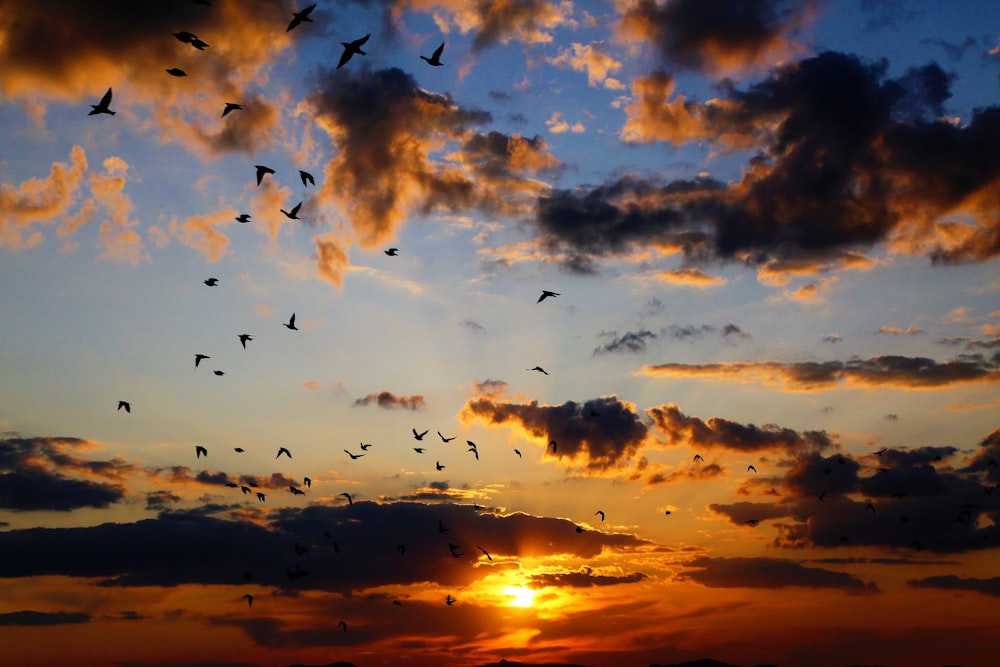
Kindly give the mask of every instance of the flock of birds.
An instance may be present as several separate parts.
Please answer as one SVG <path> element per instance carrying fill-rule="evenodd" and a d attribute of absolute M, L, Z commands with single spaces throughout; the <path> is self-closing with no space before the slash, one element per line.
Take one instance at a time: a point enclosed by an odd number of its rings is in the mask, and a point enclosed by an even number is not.
<path fill-rule="evenodd" d="M 367 55 L 363 48 L 371 37 L 370 33 L 358 39 L 340 43 L 344 47 L 337 66 L 338 70 L 348 64 L 353 57 Z M 302 24 L 314 22 L 311 15 L 317 5 L 314 4 L 295 12 L 285 31 L 294 30 Z M 97 104 L 92 104 L 89 115 L 116 115 L 111 108 L 113 93 L 110 87 Z M 229 482 L 225 486 L 237 489 L 245 495 L 254 495 L 261 504 L 267 500 L 267 494 L 250 483 Z M 176 39 L 200 51 L 210 46 L 192 32 L 181 31 L 173 34 Z M 429 66 L 442 67 L 441 57 L 445 46 L 443 41 L 430 56 L 420 56 Z M 312 478 L 304 477 L 301 485 L 292 482 L 288 491 L 294 495 L 305 495 L 312 485 Z M 360 443 L 360 453 L 343 449 L 350 461 L 356 461 L 365 456 L 373 445 L 369 443 Z M 275 174 L 275 170 L 265 165 L 255 165 L 257 187 L 267 177 Z M 227 102 L 221 114 L 223 118 L 244 108 L 241 103 Z M 296 580 L 308 574 L 304 568 L 297 565 L 286 573 L 290 580 Z M 303 187 L 315 186 L 315 178 L 308 172 L 300 169 L 299 174 Z M 449 541 L 448 550 L 454 558 L 462 558 L 467 552 L 459 545 Z M 302 201 L 288 210 L 280 210 L 290 220 L 298 220 Z M 543 289 L 536 303 L 561 296 L 558 292 Z M 476 442 L 466 440 L 467 451 L 479 461 L 479 451 Z M 196 460 L 209 457 L 209 451 L 204 445 L 195 445 Z M 295 312 L 282 325 L 290 331 L 298 331 Z M 412 438 L 422 444 L 430 429 L 419 431 L 413 427 Z M 274 459 L 292 458 L 292 452 L 286 447 L 280 446 Z M 237 337 L 245 351 L 249 342 L 255 340 L 251 334 L 241 333 Z M 971 521 L 973 506 L 963 506 L 960 520 Z M 131 414 L 132 405 L 128 400 L 119 400 L 117 408 Z M 211 356 L 198 352 L 194 357 L 195 369 Z M 298 556 L 306 553 L 309 548 L 296 543 L 293 548 Z M 165 70 L 173 76 L 187 76 L 179 67 Z M 437 430 L 440 440 L 446 445 L 458 436 L 446 436 Z M 235 218 L 238 223 L 251 222 L 251 215 L 244 213 Z M 557 455 L 557 443 L 551 440 L 545 451 Z M 208 278 L 203 283 L 211 288 L 219 285 L 218 278 Z M 385 255 L 395 257 L 400 249 L 393 247 L 384 250 Z M 876 514 L 875 502 L 868 501 L 864 510 Z M 412 451 L 423 455 L 428 448 L 419 443 Z M 550 375 L 545 369 L 537 365 L 526 370 Z M 445 534 L 452 530 L 439 521 L 438 533 Z M 348 492 L 339 493 L 350 506 L 354 499 Z M 749 518 L 744 523 L 749 526 L 757 526 L 761 519 Z M 490 554 L 483 546 L 475 545 L 487 559 L 493 560 Z M 604 523 L 606 517 L 605 512 L 599 508 L 594 514 Z M 242 596 L 250 607 L 254 602 L 253 595 L 249 593 Z M 449 606 L 455 604 L 456 598 L 449 594 L 444 601 Z M 694 454 L 694 464 L 705 463 L 701 454 Z M 754 465 L 748 465 L 746 472 L 756 475 L 758 471 Z M 919 540 L 915 539 L 910 546 L 919 551 L 921 547 Z M 446 466 L 435 460 L 435 469 L 441 472 Z M 191 0 L 197 4 L 209 6 L 208 0 Z M 401 555 L 405 554 L 405 545 L 399 544 L 397 549 Z M 815 496 L 822 502 L 826 495 L 825 490 Z M 252 581 L 252 573 L 244 572 L 245 581 Z M 600 414 L 590 409 L 590 418 L 598 418 Z M 340 620 L 339 627 L 347 631 L 346 622 Z M 829 467 L 823 470 L 828 475 L 833 474 L 833 468 Z M 225 371 L 213 370 L 214 375 L 223 376 Z M 241 447 L 235 447 L 236 454 L 245 453 Z M 515 448 L 514 452 L 520 459 L 523 453 Z M 576 531 L 582 533 L 586 529 L 576 525 Z M 838 457 L 837 462 L 846 463 L 844 457 Z M 997 466 L 996 461 L 991 459 L 990 466 Z M 392 600 L 395 605 L 403 604 L 398 600 Z M 887 450 L 875 452 L 880 456 Z M 334 548 L 339 551 L 339 546 L 334 542 Z M 669 508 L 663 513 L 671 515 Z M 992 495 L 992 487 L 986 491 Z M 898 499 L 902 494 L 893 494 Z"/>

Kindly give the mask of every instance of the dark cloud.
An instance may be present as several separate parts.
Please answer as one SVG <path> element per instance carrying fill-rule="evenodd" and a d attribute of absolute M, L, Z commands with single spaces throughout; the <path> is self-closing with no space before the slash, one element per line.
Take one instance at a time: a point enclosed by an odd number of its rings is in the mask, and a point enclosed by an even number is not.
<path fill-rule="evenodd" d="M 722 418 L 714 417 L 705 420 L 683 414 L 677 404 L 668 404 L 646 410 L 655 425 L 666 438 L 669 444 L 686 444 L 695 449 L 718 447 L 743 452 L 755 452 L 771 450 L 782 450 L 789 453 L 823 449 L 833 446 L 833 441 L 825 431 L 797 431 L 772 424 L 766 424 L 760 427 L 753 424 L 743 424 Z"/>
<path fill-rule="evenodd" d="M 966 350 L 980 349 L 989 350 L 996 349 L 1000 349 L 1000 337 L 986 340 L 980 339 L 975 339 L 963 336 L 940 338 L 936 340 L 937 343 L 948 346 L 964 346 Z"/>
<path fill-rule="evenodd" d="M 927 465 L 948 459 L 957 453 L 958 449 L 952 446 L 926 446 L 910 449 L 889 448 L 878 457 L 880 467 L 892 467 Z"/>
<path fill-rule="evenodd" d="M 699 481 L 717 478 L 722 476 L 726 471 L 718 464 L 713 462 L 708 464 L 692 466 L 675 470 L 670 472 L 662 471 L 655 472 L 646 477 L 645 485 L 649 486 L 655 486 L 661 484 L 668 484 L 687 481 Z"/>
<path fill-rule="evenodd" d="M 714 512 L 724 515 L 735 525 L 747 525 L 748 521 L 761 521 L 778 518 L 790 517 L 791 508 L 771 503 L 760 503 L 745 501 L 735 503 L 729 504 L 710 504 L 709 508 Z"/>
<path fill-rule="evenodd" d="M 373 403 L 382 408 L 389 409 L 397 408 L 408 409 L 414 411 L 425 407 L 425 401 L 422 395 L 405 396 L 401 395 L 396 395 L 388 391 L 384 390 L 376 394 L 369 394 L 363 398 L 359 398 L 354 401 L 354 406 L 365 406 Z"/>
<path fill-rule="evenodd" d="M 646 340 L 656 340 L 657 335 L 647 330 L 641 330 L 634 332 L 626 332 L 620 336 L 615 332 L 606 335 L 610 340 L 606 343 L 598 347 L 593 351 L 592 356 L 618 352 L 624 352 L 639 353 L 645 350 L 647 345 Z"/>
<path fill-rule="evenodd" d="M 647 575 L 640 572 L 635 572 L 625 575 L 609 575 L 595 574 L 592 568 L 586 567 L 579 571 L 536 574 L 529 577 L 528 586 L 538 588 L 549 586 L 568 587 L 581 587 L 608 586 L 622 584 L 638 583 L 646 579 Z"/>
<path fill-rule="evenodd" d="M 723 72 L 768 64 L 790 54 L 794 49 L 793 34 L 811 18 L 813 2 L 809 0 L 717 0 L 708 4 L 697 0 L 673 0 L 668 3 L 659 3 L 652 0 L 641 0 L 627 8 L 621 20 L 624 33 L 648 41 L 656 49 L 666 65 L 713 73 Z"/>
<path fill-rule="evenodd" d="M 475 333 L 480 334 L 486 334 L 487 332 L 485 328 L 479 323 L 473 320 L 469 319 L 465 319 L 460 322 L 459 325 L 466 328 Z"/>
<path fill-rule="evenodd" d="M 953 575 L 940 575 L 910 580 L 906 583 L 912 588 L 929 588 L 947 590 L 972 591 L 995 597 L 1000 596 L 1000 576 L 987 579 L 971 578 L 964 578 Z"/>
<path fill-rule="evenodd" d="M 701 339 L 705 334 L 716 331 L 716 327 L 705 324 L 703 325 L 670 325 L 666 331 L 669 336 L 677 340 L 694 340 Z"/>
<path fill-rule="evenodd" d="M 714 378 L 779 385 L 790 391 L 809 391 L 826 390 L 841 384 L 862 387 L 893 387 L 903 389 L 932 389 L 973 382 L 993 383 L 1000 382 L 1000 365 L 996 360 L 967 355 L 952 361 L 940 362 L 928 358 L 887 355 L 865 359 L 855 358 L 844 361 L 814 362 L 741 362 L 706 364 L 684 364 L 672 363 L 644 367 L 643 372 L 653 375 Z"/>
<path fill-rule="evenodd" d="M 693 570 L 682 573 L 679 578 L 693 581 L 712 588 L 752 588 L 775 589 L 793 587 L 841 589 L 849 593 L 867 594 L 880 592 L 878 588 L 872 581 L 867 583 L 846 572 L 805 566 L 790 560 L 761 557 L 751 558 L 726 558 L 698 557 L 686 565 Z"/>
<path fill-rule="evenodd" d="M 91 616 L 83 612 L 45 612 L 25 610 L 14 612 L 0 613 L 0 626 L 42 626 L 87 623 L 91 621 Z"/>
<path fill-rule="evenodd" d="M 822 337 L 821 341 L 825 343 L 835 344 L 841 342 L 842 342 L 842 337 L 837 334 L 827 334 Z"/>
<path fill-rule="evenodd" d="M 515 427 L 523 431 L 527 437 L 541 441 L 546 447 L 546 455 L 580 461 L 588 470 L 597 471 L 615 467 L 634 456 L 647 438 L 647 429 L 632 405 L 611 396 L 588 400 L 581 404 L 571 401 L 558 405 L 540 405 L 536 400 L 526 404 L 501 402 L 491 398 L 479 398 L 467 402 L 460 416 L 466 423 L 479 420 L 491 425 Z M 546 445 L 551 441 L 556 441 L 555 451 Z"/>
<path fill-rule="evenodd" d="M 477 396 L 483 396 L 491 398 L 497 398 L 501 396 L 506 392 L 507 382 L 500 380 L 487 379 L 483 381 L 474 383 L 473 387 Z"/>
<path fill-rule="evenodd" d="M 146 495 L 146 510 L 164 510 L 169 506 L 181 502 L 181 497 L 168 491 L 159 490 L 161 491 L 148 492 Z"/>

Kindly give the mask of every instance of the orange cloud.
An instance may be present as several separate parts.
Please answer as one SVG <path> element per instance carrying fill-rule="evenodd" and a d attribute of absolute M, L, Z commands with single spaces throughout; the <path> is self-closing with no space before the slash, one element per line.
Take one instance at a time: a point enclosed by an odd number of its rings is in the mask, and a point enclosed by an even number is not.
<path fill-rule="evenodd" d="M 592 87 L 603 85 L 607 88 L 617 90 L 625 88 L 617 79 L 609 78 L 609 74 L 618 71 L 623 65 L 608 54 L 602 42 L 593 42 L 587 45 L 572 43 L 569 48 L 563 48 L 556 57 L 545 58 L 547 63 L 557 66 L 568 66 L 577 71 L 587 71 L 588 85 Z"/>
<path fill-rule="evenodd" d="M 514 40 L 529 44 L 546 44 L 553 40 L 551 32 L 556 27 L 572 25 L 572 4 L 562 2 L 557 4 L 538 0 L 484 0 L 477 2 L 468 2 L 464 0 L 400 0 L 400 4 L 431 13 L 439 29 L 446 34 L 455 28 L 462 33 L 474 32 L 473 49 L 478 51 L 496 44 L 506 44 Z"/>
<path fill-rule="evenodd" d="M 343 287 L 343 275 L 349 264 L 347 253 L 341 247 L 341 240 L 331 234 L 323 234 L 312 238 L 316 246 L 317 264 L 317 272 L 320 277 L 340 289 Z"/>
<path fill-rule="evenodd" d="M 726 278 L 719 276 L 714 276 L 708 275 L 699 270 L 682 268 L 670 271 L 661 272 L 657 274 L 657 278 L 673 284 L 704 288 L 724 285 L 728 282 Z"/>
<path fill-rule="evenodd" d="M 123 159 L 113 156 L 105 159 L 103 163 L 106 174 L 91 172 L 89 177 L 91 192 L 95 200 L 106 212 L 108 218 L 101 223 L 98 233 L 99 243 L 104 249 L 98 257 L 129 263 L 135 265 L 149 260 L 143 241 L 135 229 L 139 224 L 139 220 L 129 219 L 134 207 L 131 200 L 124 192 L 129 166 Z"/>
<path fill-rule="evenodd" d="M 229 237 L 218 228 L 233 223 L 236 210 L 225 208 L 208 215 L 197 214 L 188 218 L 182 223 L 175 218 L 169 222 L 168 227 L 171 235 L 178 239 L 181 244 L 199 251 L 209 262 L 218 262 L 225 254 L 229 245 Z"/>

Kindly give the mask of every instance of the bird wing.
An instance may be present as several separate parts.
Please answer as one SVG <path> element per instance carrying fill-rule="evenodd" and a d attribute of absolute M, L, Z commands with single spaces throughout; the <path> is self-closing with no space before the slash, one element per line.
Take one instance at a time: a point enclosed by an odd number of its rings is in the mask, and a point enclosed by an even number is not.
<path fill-rule="evenodd" d="M 337 66 L 337 69 L 339 69 L 348 62 L 351 58 L 353 54 L 349 47 L 345 47 Z"/>
<path fill-rule="evenodd" d="M 293 216 L 297 215 L 298 212 L 303 202 L 299 202 L 291 211 L 291 215 Z"/>
<path fill-rule="evenodd" d="M 442 44 L 433 52 L 432 56 L 432 60 L 438 61 L 443 51 L 445 44 L 443 41 Z"/>
<path fill-rule="evenodd" d="M 289 324 L 294 325 L 296 317 L 295 313 L 293 313 L 290 318 L 289 323 Z"/>
<path fill-rule="evenodd" d="M 112 97 L 112 88 L 109 87 L 108 91 L 105 94 L 101 99 L 98 106 L 102 108 L 107 108 L 111 101 Z"/>
<path fill-rule="evenodd" d="M 351 43 L 351 47 L 358 48 L 363 45 L 367 42 L 371 35 L 370 32 L 363 37 L 352 42 Z"/>

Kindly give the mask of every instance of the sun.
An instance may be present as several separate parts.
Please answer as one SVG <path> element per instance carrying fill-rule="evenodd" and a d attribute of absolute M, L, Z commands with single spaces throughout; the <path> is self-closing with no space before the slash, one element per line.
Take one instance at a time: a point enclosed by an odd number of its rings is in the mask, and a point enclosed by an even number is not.
<path fill-rule="evenodd" d="M 510 596 L 509 606 L 519 607 L 523 608 L 532 606 L 535 596 L 535 591 L 523 586 L 509 586 L 503 590 L 503 594 Z"/>

